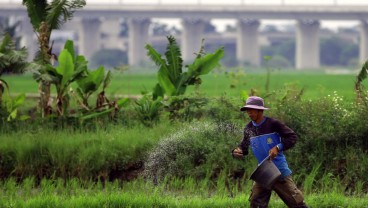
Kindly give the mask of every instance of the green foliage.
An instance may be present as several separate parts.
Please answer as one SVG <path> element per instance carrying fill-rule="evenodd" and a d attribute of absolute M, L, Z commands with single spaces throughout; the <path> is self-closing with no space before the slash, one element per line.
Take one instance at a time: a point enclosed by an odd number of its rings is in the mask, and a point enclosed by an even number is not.
<path fill-rule="evenodd" d="M 145 154 L 159 137 L 173 129 L 167 129 L 167 125 L 159 125 L 156 129 L 140 128 L 139 127 L 131 128 L 117 127 L 111 126 L 104 130 L 101 125 L 97 125 L 94 129 L 87 132 L 80 129 L 73 131 L 69 129 L 52 130 L 46 125 L 36 127 L 31 123 L 27 125 L 33 127 L 28 130 L 25 128 L 17 132 L 12 132 L 8 134 L 4 134 L 0 139 L 0 173 L 1 179 L 11 177 L 15 177 L 20 181 L 28 177 L 34 177 L 37 179 L 55 178 L 54 179 L 60 178 L 65 180 L 73 178 L 78 178 L 84 181 L 95 180 L 100 178 L 104 180 L 114 180 L 125 176 L 125 174 L 130 174 L 127 168 L 133 168 L 133 164 L 138 163 L 143 160 Z M 140 169 L 139 165 L 136 169 Z"/>
<path fill-rule="evenodd" d="M 175 208 L 182 207 L 202 208 L 213 207 L 232 207 L 236 208 L 247 207 L 246 203 L 249 197 L 250 184 L 242 191 L 234 197 L 228 197 L 226 190 L 220 189 L 211 189 L 211 183 L 206 184 L 206 181 L 197 184 L 190 179 L 181 180 L 177 179 L 162 185 L 155 185 L 142 180 L 124 183 L 123 186 L 117 182 L 105 183 L 84 182 L 79 180 L 74 179 L 66 181 L 60 180 L 42 180 L 39 186 L 33 177 L 22 183 L 18 183 L 14 180 L 8 180 L 0 184 L 0 190 L 4 197 L 0 198 L 0 206 L 5 207 L 52 207 L 56 208 L 73 207 L 138 207 L 142 208 L 161 207 L 171 207 Z M 347 196 L 343 194 L 330 191 L 328 192 L 305 195 L 305 200 L 310 207 L 342 207 L 357 208 L 364 207 L 367 203 L 367 197 Z M 281 208 L 285 207 L 283 201 L 276 196 L 272 196 L 270 202 L 269 206 L 275 208 Z"/>
<path fill-rule="evenodd" d="M 240 111 L 239 103 L 243 103 L 245 102 L 241 99 L 237 99 L 232 97 L 227 96 L 223 96 L 214 99 L 208 104 L 207 108 L 205 108 L 207 112 L 205 114 L 206 116 L 217 123 L 226 122 L 231 122 L 236 123 L 240 121 L 244 120 L 244 113 Z"/>
<path fill-rule="evenodd" d="M 23 0 L 22 3 L 27 9 L 28 15 L 34 30 L 37 36 L 40 50 L 35 59 L 35 68 L 37 68 L 39 74 L 45 74 L 51 67 L 47 66 L 54 63 L 52 62 L 57 59 L 56 55 L 52 53 L 52 44 L 50 47 L 50 39 L 52 30 L 60 28 L 61 24 L 71 19 L 75 10 L 81 8 L 86 5 L 85 0 L 54 0 L 50 2 L 46 0 Z M 40 102 L 39 103 L 41 110 L 41 116 L 46 117 L 50 115 L 52 111 L 52 107 L 50 105 L 51 100 L 50 95 L 51 89 L 50 91 L 51 85 L 49 79 L 39 79 Z M 66 97 L 58 97 L 58 108 L 57 110 L 60 115 L 63 115 L 66 108 L 66 104 L 68 101 Z M 45 76 L 39 76 L 39 78 L 45 78 Z M 79 72 L 79 69 L 75 70 Z"/>
<path fill-rule="evenodd" d="M 41 22 L 46 20 L 47 12 L 47 4 L 48 6 L 47 0 L 23 0 L 23 6 L 24 4 L 27 8 L 28 15 L 30 18 L 31 24 L 32 24 L 34 29 L 38 30 L 40 26 Z"/>
<path fill-rule="evenodd" d="M 363 65 L 359 73 L 356 77 L 355 86 L 356 95 L 356 99 L 357 103 L 362 103 L 366 105 L 364 106 L 368 106 L 368 94 L 364 87 L 362 83 L 367 77 L 368 71 L 368 61 L 366 61 Z"/>
<path fill-rule="evenodd" d="M 288 61 L 290 65 L 294 66 L 295 64 L 295 40 L 289 40 L 285 41 L 281 41 L 283 42 L 273 44 L 269 46 L 262 47 L 261 52 L 262 57 L 265 56 L 276 57 L 282 57 L 286 59 L 282 61 L 283 64 L 287 63 L 286 62 L 285 60 L 287 60 Z M 264 62 L 262 62 L 262 65 L 266 63 Z M 282 59 L 280 58 L 280 62 Z"/>
<path fill-rule="evenodd" d="M 92 55 L 90 63 L 91 67 L 94 68 L 103 65 L 106 69 L 118 67 L 124 65 L 128 64 L 128 57 L 127 52 L 116 49 L 101 49 Z"/>
<path fill-rule="evenodd" d="M 204 115 L 204 108 L 208 103 L 209 99 L 199 96 L 186 96 L 180 95 L 182 96 L 173 96 L 171 97 L 167 100 L 163 102 L 165 107 L 165 111 L 169 112 L 169 118 L 172 120 L 191 121 L 194 119 L 199 119 L 203 117 Z"/>
<path fill-rule="evenodd" d="M 193 85 L 202 83 L 199 76 L 204 75 L 208 73 L 213 69 L 219 65 L 219 61 L 224 55 L 223 47 L 219 49 L 212 54 L 203 54 L 203 45 L 200 52 L 192 64 L 188 65 L 188 71 L 184 72 L 182 71 L 183 62 L 180 50 L 173 36 L 168 36 L 168 41 L 169 41 L 165 55 L 166 59 L 162 58 L 161 54 L 158 53 L 151 45 L 147 44 L 146 47 L 147 51 L 147 55 L 152 59 L 159 68 L 158 75 L 158 85 L 156 85 L 154 94 L 154 98 L 161 96 L 161 97 L 165 94 L 169 96 L 175 96 L 184 94 L 188 85 Z"/>
<path fill-rule="evenodd" d="M 155 100 L 152 100 L 149 96 L 145 95 L 140 99 L 135 101 L 135 110 L 137 111 L 138 115 L 138 119 L 146 126 L 151 126 L 159 121 L 159 116 L 163 106 L 162 103 L 162 98 L 160 97 Z"/>
<path fill-rule="evenodd" d="M 359 48 L 358 45 L 347 41 L 341 38 L 335 37 L 331 37 L 333 38 L 326 39 L 322 39 L 320 45 L 321 49 L 320 54 L 321 64 L 323 65 L 334 66 L 338 65 L 347 66 L 349 62 L 349 60 L 357 56 L 359 52 Z"/>
<path fill-rule="evenodd" d="M 283 99 L 273 108 L 276 108 L 275 116 L 281 119 L 299 135 L 299 140 L 297 144 L 291 151 L 292 157 L 288 157 L 291 167 L 297 170 L 312 171 L 310 164 L 316 161 L 321 162 L 320 172 L 331 172 L 334 176 L 338 177 L 347 184 L 355 184 L 355 178 L 364 178 L 368 174 L 367 169 L 357 169 L 349 168 L 349 165 L 357 164 L 365 166 L 367 161 L 362 160 L 362 156 L 368 149 L 368 145 L 366 137 L 368 126 L 366 122 L 362 122 L 367 111 L 367 107 L 362 105 L 356 105 L 344 102 L 343 98 L 336 94 L 314 101 L 310 100 L 304 101 L 301 99 Z M 351 154 L 355 155 L 355 157 L 346 157 Z M 347 150 L 353 149 L 351 152 Z"/>
<path fill-rule="evenodd" d="M 49 65 L 47 67 L 46 73 L 40 74 L 35 79 L 42 79 L 42 77 L 47 77 L 50 81 L 50 83 L 55 85 L 57 93 L 57 99 L 56 103 L 57 107 L 57 112 L 59 116 L 65 116 L 67 112 L 69 105 L 69 94 L 68 90 L 70 85 L 77 80 L 85 76 L 87 69 L 86 65 L 88 61 L 85 61 L 84 57 L 80 56 L 76 57 L 72 55 L 76 54 L 74 52 L 73 41 L 68 40 L 65 45 L 64 49 L 60 53 L 58 61 L 59 61 L 59 65 L 56 67 Z"/>
<path fill-rule="evenodd" d="M 86 4 L 85 0 L 54 0 L 50 2 L 46 0 L 23 0 L 23 5 L 27 6 L 27 11 L 34 29 L 38 31 L 42 22 L 47 22 L 48 26 L 49 24 L 50 34 L 52 29 L 58 29 L 64 21 L 65 22 L 71 19 L 75 10 L 84 7 Z"/>
<path fill-rule="evenodd" d="M 78 94 L 82 99 L 83 107 L 88 109 L 89 111 L 89 106 L 88 99 L 93 93 L 97 91 L 103 82 L 105 77 L 105 71 L 103 67 L 102 66 L 97 69 L 93 71 L 88 70 L 86 71 L 87 75 L 86 76 L 82 78 L 77 80 L 78 86 L 77 90 Z"/>
<path fill-rule="evenodd" d="M 276 56 L 272 56 L 269 61 L 266 62 L 268 63 L 263 62 L 262 65 L 267 66 L 269 66 L 273 68 L 280 68 L 285 69 L 291 68 L 293 67 L 289 60 L 288 60 L 284 57 L 280 55 L 274 55 Z"/>
<path fill-rule="evenodd" d="M 192 106 L 201 107 L 206 99 L 189 99 L 175 96 L 181 96 L 185 94 L 186 90 L 189 85 L 194 85 L 198 87 L 202 82 L 200 76 L 207 74 L 219 65 L 220 60 L 224 56 L 224 52 L 223 48 L 219 48 L 212 54 L 204 54 L 204 47 L 202 42 L 201 49 L 192 64 L 187 65 L 188 70 L 186 71 L 182 70 L 183 64 L 180 49 L 177 44 L 175 38 L 172 36 L 167 36 L 169 42 L 165 54 L 166 60 L 150 45 L 148 43 L 145 48 L 147 49 L 147 54 L 155 63 L 159 68 L 158 75 L 157 73 L 158 83 L 154 88 L 153 95 L 153 99 L 157 99 L 159 97 L 164 97 L 164 95 L 171 97 L 166 105 L 172 119 L 176 119 L 180 113 L 178 111 L 185 110 L 185 120 L 192 120 L 189 116 L 188 112 Z"/>
<path fill-rule="evenodd" d="M 25 48 L 19 49 L 21 50 L 16 50 L 15 45 L 11 37 L 7 32 L 3 37 L 0 42 L 0 76 L 5 73 L 23 73 L 26 69 L 27 71 L 28 64 L 26 60 L 28 55 L 27 51 Z"/>

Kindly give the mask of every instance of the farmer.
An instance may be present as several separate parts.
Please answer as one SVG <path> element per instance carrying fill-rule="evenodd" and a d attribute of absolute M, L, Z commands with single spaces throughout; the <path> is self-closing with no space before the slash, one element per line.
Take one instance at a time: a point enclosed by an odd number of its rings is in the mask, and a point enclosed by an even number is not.
<path fill-rule="evenodd" d="M 270 199 L 272 190 L 274 190 L 288 207 L 302 208 L 307 207 L 304 202 L 304 198 L 302 193 L 296 186 L 291 176 L 292 171 L 289 168 L 283 152 L 294 146 L 297 140 L 297 135 L 288 127 L 278 120 L 264 116 L 263 111 L 269 109 L 264 107 L 264 102 L 262 98 L 255 96 L 251 96 L 246 100 L 246 104 L 240 110 L 246 112 L 251 120 L 246 126 L 244 130 L 244 136 L 240 144 L 231 152 L 235 158 L 242 158 L 248 154 L 248 147 L 252 146 L 252 151 L 259 163 L 268 156 L 270 156 L 270 158 L 281 172 L 281 177 L 275 182 L 271 188 L 264 187 L 260 184 L 256 182 L 253 183 L 252 191 L 249 199 L 250 203 L 250 207 L 267 207 Z"/>

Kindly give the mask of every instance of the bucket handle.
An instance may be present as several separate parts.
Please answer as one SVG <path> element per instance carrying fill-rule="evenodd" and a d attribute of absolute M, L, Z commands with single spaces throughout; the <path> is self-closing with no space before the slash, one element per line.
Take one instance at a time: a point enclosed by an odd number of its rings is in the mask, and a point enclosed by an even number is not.
<path fill-rule="evenodd" d="M 270 155 L 269 154 L 266 158 L 261 161 L 262 162 L 257 165 L 259 166 L 264 162 L 269 159 L 270 159 Z"/>

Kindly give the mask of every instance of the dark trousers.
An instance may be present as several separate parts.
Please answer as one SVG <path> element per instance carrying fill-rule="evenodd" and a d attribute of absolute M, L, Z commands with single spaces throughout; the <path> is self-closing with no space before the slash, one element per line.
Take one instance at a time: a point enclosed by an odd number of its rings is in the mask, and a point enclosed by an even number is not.
<path fill-rule="evenodd" d="M 252 188 L 252 192 L 249 199 L 251 208 L 264 208 L 268 207 L 268 205 L 271 195 L 273 189 L 278 195 L 288 207 L 293 208 L 305 208 L 307 207 L 304 202 L 304 198 L 302 193 L 297 187 L 291 176 L 288 176 L 275 182 L 271 190 L 266 188 L 255 182 L 254 183 Z"/>

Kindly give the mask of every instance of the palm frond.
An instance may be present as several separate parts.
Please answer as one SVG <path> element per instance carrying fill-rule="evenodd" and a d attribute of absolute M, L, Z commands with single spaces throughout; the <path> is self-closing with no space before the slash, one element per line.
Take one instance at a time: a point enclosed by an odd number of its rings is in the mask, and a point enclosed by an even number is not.
<path fill-rule="evenodd" d="M 7 33 L 5 33 L 3 39 L 1 41 L 0 48 L 0 52 L 4 53 L 12 49 L 14 49 L 14 44 L 13 44 L 11 36 Z"/>
<path fill-rule="evenodd" d="M 147 44 L 145 47 L 147 50 L 147 54 L 155 63 L 160 69 L 159 70 L 158 76 L 162 76 L 164 75 L 169 76 L 170 72 L 170 70 L 166 62 L 162 57 L 151 45 Z M 171 77 L 170 76 L 169 81 L 172 83 L 176 82 L 175 81 L 171 79 Z"/>
<path fill-rule="evenodd" d="M 368 73 L 368 61 L 366 61 L 362 67 L 361 71 L 359 73 L 356 78 L 355 85 L 355 90 L 357 95 L 356 98 L 357 103 L 359 103 L 366 102 L 366 100 L 362 98 L 368 96 L 364 90 L 364 86 L 362 85 L 363 79 L 364 81 L 367 77 Z"/>
<path fill-rule="evenodd" d="M 20 50 L 13 50 L 8 54 L 9 56 L 8 58 L 11 63 L 18 63 L 23 62 L 27 59 L 28 55 L 28 53 L 26 49 L 27 48 L 23 48 Z"/>
<path fill-rule="evenodd" d="M 159 67 L 161 68 L 162 67 L 166 68 L 167 72 L 168 71 L 166 61 L 162 58 L 161 54 L 158 53 L 151 45 L 147 44 L 145 47 L 147 51 L 147 56 L 149 56 L 152 61 Z"/>
<path fill-rule="evenodd" d="M 105 79 L 103 81 L 103 91 L 105 91 L 105 90 L 108 86 L 110 83 L 112 79 L 111 71 L 107 71 L 109 72 L 107 73 Z"/>
<path fill-rule="evenodd" d="M 0 75 L 4 73 L 23 73 L 26 68 L 28 64 L 26 61 L 28 54 L 26 48 L 21 48 L 23 49 L 17 50 L 15 49 L 15 45 L 12 39 L 9 34 L 5 33 L 4 37 L 0 43 Z"/>
<path fill-rule="evenodd" d="M 199 58 L 196 58 L 193 64 L 189 65 L 188 68 L 188 73 L 192 74 L 196 76 L 199 75 L 203 75 L 208 73 L 213 69 L 219 65 L 219 62 L 224 55 L 224 50 L 222 46 L 221 48 L 217 49 L 214 53 L 210 54 L 207 54 Z"/>
<path fill-rule="evenodd" d="M 361 83 L 363 80 L 367 78 L 368 70 L 368 61 L 366 61 L 363 66 L 361 70 L 357 76 L 357 82 Z"/>
<path fill-rule="evenodd" d="M 167 36 L 169 43 L 167 46 L 167 49 L 165 55 L 168 63 L 169 73 L 170 78 L 172 82 L 175 82 L 181 73 L 182 71 L 183 60 L 181 56 L 180 48 L 178 46 L 174 37 L 172 36 Z"/>
<path fill-rule="evenodd" d="M 7 90 L 8 89 L 9 91 L 9 86 L 7 82 L 3 79 L 0 78 L 0 83 L 1 85 L 4 84 Z"/>
<path fill-rule="evenodd" d="M 86 5 L 86 4 L 85 0 L 74 0 L 70 1 L 66 0 L 55 0 L 51 2 L 51 4 L 47 6 L 48 12 L 46 19 L 50 29 L 57 29 L 61 27 L 61 25 L 72 18 L 74 13 L 77 9 L 81 8 Z"/>
<path fill-rule="evenodd" d="M 28 15 L 30 19 L 30 21 L 33 27 L 37 32 L 42 21 L 45 21 L 47 16 L 47 4 L 48 6 L 47 0 L 23 0 L 22 4 L 26 6 Z"/>

